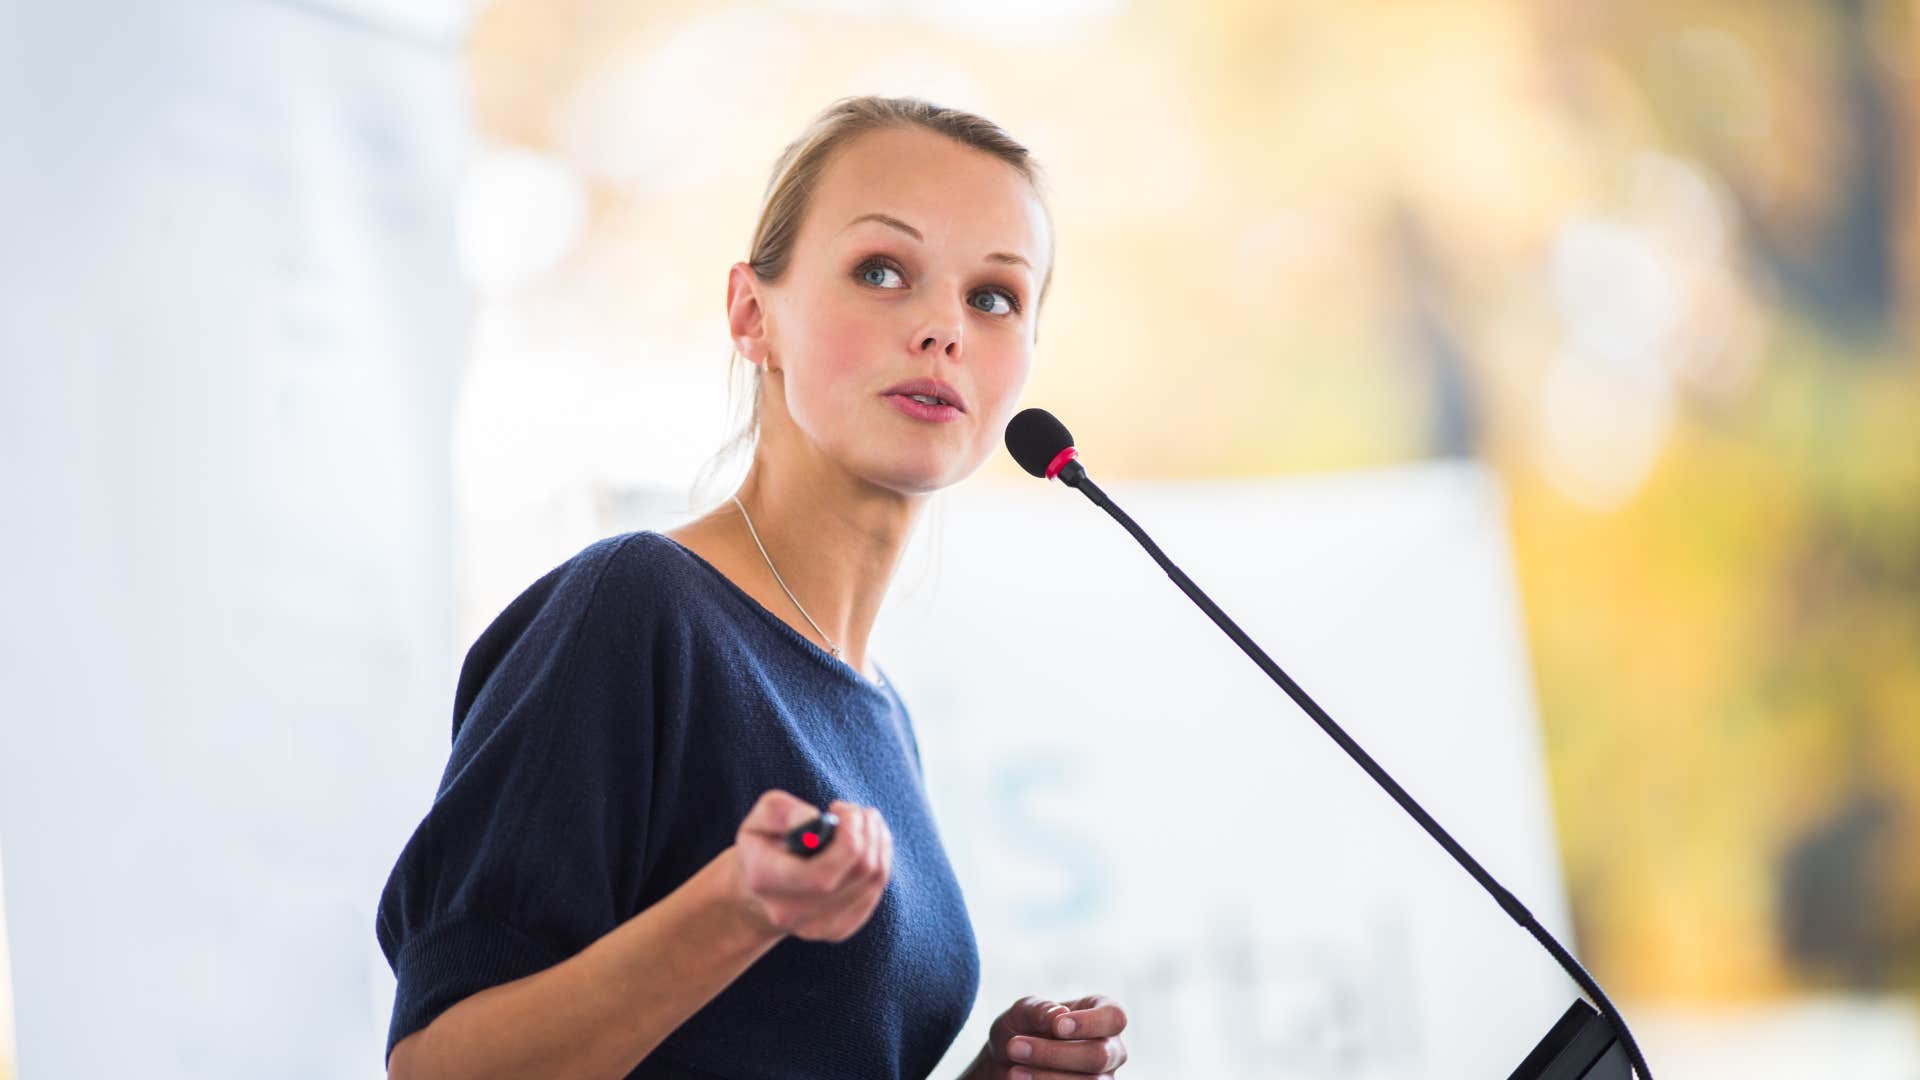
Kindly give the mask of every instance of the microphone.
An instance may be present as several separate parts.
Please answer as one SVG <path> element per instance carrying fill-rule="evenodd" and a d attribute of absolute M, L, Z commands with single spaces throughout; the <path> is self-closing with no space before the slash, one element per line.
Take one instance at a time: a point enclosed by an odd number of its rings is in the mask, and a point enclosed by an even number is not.
<path fill-rule="evenodd" d="M 1511 1075 L 1508 1080 L 1630 1080 L 1627 1058 L 1641 1080 L 1652 1080 L 1651 1073 L 1622 1016 L 1592 976 L 1507 889 L 1499 884 L 1291 678 L 1164 554 L 1154 541 L 1090 479 L 1066 426 L 1045 409 L 1029 408 L 1012 417 L 1005 431 L 1006 448 L 1023 469 L 1035 477 L 1059 481 L 1082 492 L 1129 531 L 1177 585 L 1364 770 L 1526 931 L 1530 932 L 1599 1008 L 1599 1013 L 1577 998 Z"/>

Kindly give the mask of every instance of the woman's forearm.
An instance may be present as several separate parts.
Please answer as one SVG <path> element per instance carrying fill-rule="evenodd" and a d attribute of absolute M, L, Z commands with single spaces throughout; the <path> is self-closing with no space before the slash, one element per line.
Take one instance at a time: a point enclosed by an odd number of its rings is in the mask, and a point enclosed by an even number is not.
<path fill-rule="evenodd" d="M 431 1080 L 531 1076 L 607 1080 L 623 1078 L 676 1029 L 786 936 L 754 916 L 739 900 L 737 850 L 730 846 L 680 887 L 567 960 L 536 973 L 465 998 L 395 1046 L 389 1061 L 389 1080 Z"/>

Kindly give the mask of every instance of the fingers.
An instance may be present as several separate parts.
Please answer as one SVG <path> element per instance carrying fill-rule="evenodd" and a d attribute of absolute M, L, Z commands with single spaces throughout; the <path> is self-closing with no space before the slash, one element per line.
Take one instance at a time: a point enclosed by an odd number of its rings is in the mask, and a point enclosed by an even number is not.
<path fill-rule="evenodd" d="M 855 810 L 865 819 L 860 855 L 856 861 L 854 873 L 849 876 L 850 883 L 872 889 L 872 903 L 877 904 L 880 895 L 890 877 L 891 868 L 892 838 L 890 829 L 876 807 L 862 807 Z"/>
<path fill-rule="evenodd" d="M 789 855 L 777 861 L 779 871 L 778 888 L 792 894 L 829 894 L 841 889 L 858 874 L 860 859 L 869 842 L 870 823 L 860 809 L 844 802 L 835 801 L 827 808 L 840 819 L 834 835 L 826 852 L 808 859 L 798 859 Z"/>
<path fill-rule="evenodd" d="M 835 800 L 827 809 L 841 819 L 826 853 L 794 865 L 786 860 L 772 860 L 768 874 L 784 888 L 832 888 L 843 878 L 849 862 L 858 856 L 858 844 L 851 842 L 850 834 L 859 832 L 858 822 L 849 822 L 856 808 L 850 803 Z M 820 816 L 818 808 L 782 790 L 772 789 L 762 794 L 741 825 L 735 841 L 743 845 L 750 844 L 759 849 L 785 852 L 784 840 L 789 831 Z"/>
<path fill-rule="evenodd" d="M 858 811 L 865 819 L 861 853 L 842 888 L 850 894 L 854 917 L 846 933 L 849 937 L 864 924 L 877 906 L 885 889 L 890 871 L 890 858 L 885 852 L 891 836 L 876 808 L 862 808 Z"/>
<path fill-rule="evenodd" d="M 990 1027 L 989 1048 L 998 1059 L 1005 1060 L 1010 1039 L 1017 1035 L 1050 1036 L 1053 1019 L 1069 1011 L 1066 1006 L 1050 1000 L 1030 995 L 1017 1000 L 998 1017 Z"/>
<path fill-rule="evenodd" d="M 867 874 L 867 862 L 876 843 L 874 835 L 876 828 L 873 811 L 842 801 L 836 801 L 829 807 L 842 821 L 834 842 L 839 845 L 838 850 L 830 848 L 820 868 L 825 877 L 824 888 L 836 891 L 856 882 Z"/>
<path fill-rule="evenodd" d="M 840 821 L 828 850 L 810 859 L 795 859 L 775 838 L 793 825 L 808 820 L 818 811 L 782 792 L 768 792 L 749 816 L 749 823 L 773 826 L 750 831 L 743 825 L 743 836 L 755 850 L 747 876 L 751 890 L 769 910 L 771 921 L 806 939 L 836 942 L 849 938 L 865 924 L 879 904 L 891 874 L 893 846 L 891 833 L 879 810 L 836 799 L 828 808 Z"/>
<path fill-rule="evenodd" d="M 1118 1037 L 1083 1040 L 1060 1040 L 1043 1037 L 1015 1036 L 1006 1044 L 1005 1055 L 1011 1065 L 1030 1070 L 1037 1079 L 1057 1074 L 1084 1077 L 1090 1074 L 1107 1074 L 1117 1069 L 1127 1061 L 1125 1046 Z"/>
<path fill-rule="evenodd" d="M 878 904 L 886 883 L 886 867 L 881 852 L 886 828 L 876 809 L 849 806 L 837 810 L 848 823 L 847 848 L 842 865 L 833 878 L 819 917 L 800 932 L 806 937 L 834 942 L 845 941 L 864 925 Z"/>
<path fill-rule="evenodd" d="M 989 1058 L 1012 1069 L 1009 1075 L 1023 1080 L 1051 1080 L 1056 1077 L 1106 1075 L 1127 1062 L 1127 1051 L 1119 1036 L 1127 1021 L 1123 1007 L 1106 995 L 1093 995 L 1061 1003 L 1034 996 L 1020 998 L 994 1023 L 989 1034 Z"/>
<path fill-rule="evenodd" d="M 1124 1031 L 1127 1021 L 1126 1015 L 1119 1003 L 1105 995 L 1096 994 L 1066 1002 L 1068 1011 L 1055 1019 L 1053 1032 L 1056 1036 L 1084 1039 L 1117 1036 Z"/>

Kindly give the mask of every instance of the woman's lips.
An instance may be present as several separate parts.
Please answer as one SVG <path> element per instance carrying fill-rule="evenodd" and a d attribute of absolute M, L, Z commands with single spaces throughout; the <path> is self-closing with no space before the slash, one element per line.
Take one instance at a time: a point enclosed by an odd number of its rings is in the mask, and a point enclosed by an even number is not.
<path fill-rule="evenodd" d="M 900 394 L 890 394 L 885 397 L 897 410 L 910 417 L 933 422 L 947 422 L 958 419 L 962 414 L 958 408 L 948 405 L 927 405 L 914 400 L 908 396 Z"/>

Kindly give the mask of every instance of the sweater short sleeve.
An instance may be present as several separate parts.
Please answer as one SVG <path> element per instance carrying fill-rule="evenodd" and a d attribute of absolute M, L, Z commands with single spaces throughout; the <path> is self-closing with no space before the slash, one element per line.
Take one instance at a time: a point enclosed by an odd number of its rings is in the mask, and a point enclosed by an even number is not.
<path fill-rule="evenodd" d="M 376 921 L 377 938 L 398 980 L 386 1050 L 471 994 L 530 975 L 565 960 L 619 925 L 645 874 L 651 817 L 647 787 L 657 771 L 655 728 L 648 674 L 653 645 L 646 596 L 635 596 L 615 567 L 624 539 L 615 537 L 588 547 L 529 586 L 477 637 L 462 665 L 455 696 L 451 750 L 433 802 L 401 851 L 382 893 Z"/>

